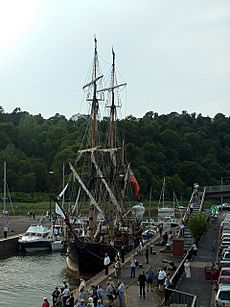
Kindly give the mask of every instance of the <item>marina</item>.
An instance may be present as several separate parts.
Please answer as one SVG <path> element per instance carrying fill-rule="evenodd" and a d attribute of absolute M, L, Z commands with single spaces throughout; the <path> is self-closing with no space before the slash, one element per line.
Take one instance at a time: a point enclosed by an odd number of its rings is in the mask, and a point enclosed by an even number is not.
<path fill-rule="evenodd" d="M 178 300 L 182 299 L 188 302 L 188 306 L 195 306 L 190 301 L 197 300 L 196 296 L 189 293 L 189 284 L 202 280 L 202 285 L 197 282 L 199 289 L 194 286 L 193 287 L 199 294 L 199 300 L 206 306 L 211 306 L 211 301 L 213 297 L 213 290 L 204 278 L 203 268 L 215 260 L 216 252 L 210 253 L 210 241 L 218 235 L 218 225 L 213 224 L 202 242 L 198 248 L 198 254 L 197 258 L 193 259 L 190 240 L 188 236 L 189 230 L 186 231 L 184 238 L 179 238 L 179 242 L 184 241 L 184 247 L 181 254 L 178 254 L 178 247 L 176 243 L 178 240 L 177 231 L 172 229 L 173 238 L 173 243 L 170 248 L 158 244 L 160 239 L 159 234 L 155 233 L 150 240 L 146 240 L 142 250 L 135 250 L 135 257 L 138 264 L 137 271 L 137 275 L 144 270 L 146 272 L 150 264 L 155 273 L 163 265 L 168 266 L 171 278 L 172 285 L 178 282 L 178 275 L 182 278 L 176 290 L 169 288 L 163 293 L 159 293 L 155 279 L 154 284 L 153 292 L 147 294 L 145 300 L 145 306 L 156 306 L 165 300 L 169 301 L 173 298 Z M 0 292 L 0 298 L 3 303 L 1 306 L 8 307 L 12 306 L 16 303 L 25 306 L 40 306 L 42 298 L 45 296 L 51 301 L 51 294 L 56 286 L 60 287 L 64 279 L 68 282 L 76 297 L 76 290 L 79 282 L 78 277 L 71 274 L 67 269 L 65 257 L 58 253 L 48 253 L 50 254 L 28 255 L 17 255 L 1 260 L 1 265 Z M 130 279 L 130 262 L 134 254 L 133 251 L 125 256 L 125 260 L 121 269 L 121 278 L 124 282 L 126 286 L 125 301 L 126 307 L 133 306 L 139 306 L 144 301 L 138 295 L 138 286 L 135 279 Z M 105 289 L 107 279 L 110 275 L 115 281 L 115 276 L 114 267 L 111 265 L 109 269 L 109 276 L 105 275 L 104 270 L 89 279 L 89 275 L 83 277 L 88 280 L 86 284 L 88 290 L 91 284 L 97 285 L 101 284 Z M 186 281 L 183 277 L 183 266 L 184 262 L 188 257 L 192 263 L 192 280 Z M 193 213 L 203 207 L 201 202 L 194 204 Z M 146 264 L 145 251 L 148 247 L 149 251 L 149 263 Z M 209 293 L 209 297 L 202 295 L 201 290 Z M 196 199 L 197 190 L 190 198 Z M 119 306 L 119 302 L 115 301 L 115 306 Z M 181 292 L 180 289 L 186 290 L 188 292 Z M 1 240 L 1 242 L 10 240 L 10 237 L 6 240 Z M 172 296 L 173 291 L 178 294 Z M 189 244 L 186 248 L 186 242 Z M 19 220 L 18 216 L 15 220 Z M 26 296 L 26 303 L 24 301 Z"/>

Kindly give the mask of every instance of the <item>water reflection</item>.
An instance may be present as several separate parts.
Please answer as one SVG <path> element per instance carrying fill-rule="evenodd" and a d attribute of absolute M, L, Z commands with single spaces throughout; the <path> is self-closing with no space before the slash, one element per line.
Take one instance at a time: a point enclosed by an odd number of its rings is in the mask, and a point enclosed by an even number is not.
<path fill-rule="evenodd" d="M 71 287 L 75 287 L 79 281 L 67 271 L 64 256 L 57 253 L 52 254 L 31 255 L 23 256 L 14 256 L 7 259 L 1 260 L 0 279 L 0 307 L 7 307 L 17 306 L 30 307 L 40 307 L 43 297 L 46 296 L 51 299 L 51 294 L 55 287 L 61 285 L 63 280 L 67 280 Z"/>

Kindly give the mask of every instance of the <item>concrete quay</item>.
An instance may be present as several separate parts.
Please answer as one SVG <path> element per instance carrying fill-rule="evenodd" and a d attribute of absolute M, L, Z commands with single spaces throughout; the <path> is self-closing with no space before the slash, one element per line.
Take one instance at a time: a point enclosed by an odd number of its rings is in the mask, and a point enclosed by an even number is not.
<path fill-rule="evenodd" d="M 165 265 L 162 261 L 163 259 L 173 261 L 176 267 L 180 264 L 184 256 L 176 257 L 172 255 L 172 252 L 162 252 L 163 248 L 160 246 L 155 246 L 155 243 L 160 240 L 158 234 L 149 244 L 153 244 L 154 254 L 149 254 L 149 264 L 146 264 L 145 251 L 141 254 L 136 255 L 135 257 L 139 264 L 143 265 L 136 269 L 136 278 L 130 278 L 130 262 L 133 257 L 133 251 L 125 257 L 125 261 L 122 265 L 120 281 L 121 279 L 126 286 L 125 299 L 125 307 L 138 306 L 152 307 L 153 306 L 164 306 L 164 294 L 159 291 L 157 287 L 157 282 L 155 278 L 153 287 L 151 292 L 146 292 L 146 296 L 145 299 L 141 298 L 139 292 L 139 288 L 137 279 L 139 275 L 144 269 L 145 273 L 150 265 L 155 275 L 160 267 L 164 267 Z M 216 250 L 213 252 L 212 245 L 215 239 L 217 242 L 219 228 L 217 224 L 211 224 L 206 234 L 201 239 L 198 246 L 198 255 L 191 260 L 191 266 L 192 278 L 188 279 L 182 278 L 176 288 L 179 290 L 196 295 L 198 299 L 196 307 L 208 307 L 213 306 L 215 293 L 213 290 L 213 283 L 205 279 L 204 268 L 211 265 L 211 263 L 216 261 Z M 91 284 L 100 285 L 105 289 L 107 280 L 110 275 L 116 284 L 116 280 L 112 266 L 109 271 L 109 276 L 106 276 L 103 271 L 99 273 L 89 280 L 87 281 L 86 288 L 87 290 Z M 118 298 L 114 303 L 114 306 L 120 306 Z M 172 304 L 171 306 L 184 306 L 182 305 Z M 104 305 L 107 306 L 107 300 Z"/>
<path fill-rule="evenodd" d="M 37 224 L 38 220 L 38 216 L 36 219 L 29 218 L 26 216 L 7 216 L 8 228 L 8 237 L 16 235 L 18 235 L 25 232 L 31 224 Z M 5 223 L 4 216 L 0 216 L 0 239 L 4 238 L 3 231 L 4 225 Z"/>
<path fill-rule="evenodd" d="M 27 217 L 19 216 L 9 216 L 7 217 L 8 225 L 8 232 L 7 237 L 5 240 L 3 230 L 5 221 L 3 216 L 0 216 L 0 257 L 6 257 L 14 254 L 18 252 L 19 250 L 18 238 L 20 234 L 25 232 L 31 224 L 36 223 L 34 220 Z"/>
<path fill-rule="evenodd" d="M 136 306 L 163 306 L 162 303 L 164 300 L 164 294 L 159 291 L 157 287 L 157 281 L 155 278 L 152 290 L 153 291 L 147 292 L 147 286 L 146 289 L 146 295 L 145 299 L 140 297 L 138 281 L 138 277 L 141 272 L 147 271 L 150 265 L 155 275 L 160 267 L 164 267 L 166 265 L 161 261 L 164 259 L 171 261 L 173 261 L 176 266 L 179 264 L 183 257 L 173 257 L 171 252 L 161 252 L 164 248 L 161 246 L 155 246 L 155 243 L 159 241 L 159 235 L 157 235 L 150 241 L 146 244 L 152 244 L 154 253 L 149 255 L 149 264 L 146 263 L 145 250 L 145 245 L 142 253 L 138 253 L 135 258 L 138 262 L 138 266 L 136 269 L 136 274 L 135 278 L 130 278 L 130 263 L 133 257 L 134 252 L 133 251 L 126 255 L 124 263 L 122 264 L 121 275 L 119 279 L 121 281 L 123 281 L 126 287 L 125 298 L 125 307 Z M 109 275 L 105 275 L 104 271 L 101 271 L 86 282 L 86 289 L 89 289 L 91 284 L 96 285 L 101 285 L 105 290 L 108 277 L 111 277 L 116 285 L 117 279 L 116 281 L 114 269 L 111 264 L 109 271 Z M 114 303 L 114 306 L 120 306 L 118 297 Z M 105 305 L 106 307 L 108 303 L 106 299 Z"/>

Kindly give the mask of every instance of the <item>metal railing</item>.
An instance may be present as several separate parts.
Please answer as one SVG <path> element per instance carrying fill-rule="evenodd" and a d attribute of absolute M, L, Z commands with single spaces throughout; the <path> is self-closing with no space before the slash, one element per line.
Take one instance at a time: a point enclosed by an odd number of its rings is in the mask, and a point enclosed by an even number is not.
<path fill-rule="evenodd" d="M 165 306 L 169 306 L 172 303 L 183 304 L 187 304 L 188 307 L 194 307 L 196 306 L 197 298 L 195 295 L 188 293 L 175 289 L 175 287 L 178 283 L 182 277 L 184 273 L 184 264 L 186 260 L 187 259 L 191 260 L 193 253 L 192 248 L 190 248 L 187 252 L 183 259 L 176 270 L 175 271 L 170 280 L 170 284 L 169 286 L 165 288 Z"/>
<path fill-rule="evenodd" d="M 230 192 L 230 185 L 220 185 L 216 186 L 206 186 L 205 189 L 206 189 L 206 193 L 217 192 Z"/>
<path fill-rule="evenodd" d="M 170 299 L 166 301 L 165 299 L 165 306 L 171 306 L 169 305 L 173 303 L 178 304 L 186 304 L 186 306 L 191 307 L 196 307 L 197 297 L 197 296 L 181 291 L 173 289 L 165 288 L 165 297 L 168 296 L 169 296 Z"/>

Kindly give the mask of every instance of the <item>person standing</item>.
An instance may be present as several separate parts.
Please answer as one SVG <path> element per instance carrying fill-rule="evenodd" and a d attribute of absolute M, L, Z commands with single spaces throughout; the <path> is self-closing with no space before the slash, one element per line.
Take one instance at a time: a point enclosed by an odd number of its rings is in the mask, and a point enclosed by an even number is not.
<path fill-rule="evenodd" d="M 184 237 L 185 228 L 185 224 L 184 221 L 182 221 L 180 227 L 180 236 L 183 237 Z"/>
<path fill-rule="evenodd" d="M 146 263 L 147 265 L 149 262 L 149 247 L 147 246 L 145 251 Z"/>
<path fill-rule="evenodd" d="M 101 285 L 99 285 L 97 289 L 97 296 L 99 301 L 100 299 L 103 304 L 105 293 L 105 292 Z"/>
<path fill-rule="evenodd" d="M 68 306 L 66 305 L 66 301 L 69 299 L 70 295 L 70 291 L 67 284 L 66 284 L 64 288 L 64 289 L 61 294 L 63 302 L 63 307 L 64 307 Z"/>
<path fill-rule="evenodd" d="M 118 288 L 118 292 L 120 307 L 125 307 L 124 298 L 125 286 L 122 280 L 119 284 Z"/>
<path fill-rule="evenodd" d="M 4 238 L 7 238 L 8 230 L 8 225 L 5 225 L 3 231 L 4 229 Z"/>
<path fill-rule="evenodd" d="M 92 298 L 93 296 L 93 302 L 95 307 L 97 304 L 98 299 L 97 290 L 97 286 L 94 286 L 93 293 Z"/>
<path fill-rule="evenodd" d="M 139 274 L 138 279 L 138 281 L 140 289 L 140 297 L 142 297 L 142 295 L 144 299 L 145 297 L 145 287 L 147 279 L 146 278 L 145 272 L 143 270 L 143 272 Z"/>
<path fill-rule="evenodd" d="M 121 256 L 121 262 L 124 263 L 125 259 L 125 248 L 126 247 L 122 246 L 120 254 Z"/>
<path fill-rule="evenodd" d="M 148 271 L 146 272 L 147 280 L 147 292 L 151 290 L 152 290 L 153 281 L 154 275 L 153 271 L 149 265 Z"/>
<path fill-rule="evenodd" d="M 69 298 L 67 299 L 66 304 L 68 307 L 74 307 L 74 298 L 73 293 L 71 293 Z"/>
<path fill-rule="evenodd" d="M 77 301 L 80 302 L 81 300 L 85 300 L 87 296 L 87 294 L 84 287 L 80 289 L 81 290 L 77 292 Z"/>
<path fill-rule="evenodd" d="M 57 286 L 53 292 L 52 291 L 52 296 L 53 306 L 55 307 L 56 306 L 56 302 L 60 294 L 60 291 L 59 291 Z"/>
<path fill-rule="evenodd" d="M 163 224 L 162 222 L 159 226 L 159 231 L 160 237 L 162 237 L 163 229 Z"/>
<path fill-rule="evenodd" d="M 84 289 L 86 284 L 85 280 L 81 277 L 80 278 L 80 283 L 78 288 L 78 292 L 79 292 L 83 289 Z"/>
<path fill-rule="evenodd" d="M 168 243 L 168 234 L 169 233 L 165 232 L 162 238 L 163 240 L 162 239 L 162 244 L 165 245 Z"/>
<path fill-rule="evenodd" d="M 164 281 L 164 286 L 163 284 L 164 288 L 165 288 L 169 286 L 170 284 L 170 275 L 168 272 Z"/>
<path fill-rule="evenodd" d="M 68 283 L 64 280 L 63 279 L 63 283 L 61 287 L 61 294 L 65 288 L 66 284 L 68 289 L 69 287 Z"/>
<path fill-rule="evenodd" d="M 106 295 L 111 306 L 112 304 L 113 306 L 113 302 L 114 300 L 113 295 L 114 289 L 110 283 L 109 282 L 106 288 Z"/>
<path fill-rule="evenodd" d="M 131 260 L 130 269 L 130 278 L 135 278 L 136 264 L 136 262 L 134 258 Z"/>
<path fill-rule="evenodd" d="M 195 241 L 192 245 L 192 249 L 194 257 L 195 256 L 197 256 L 197 251 L 198 249 L 196 244 Z"/>
<path fill-rule="evenodd" d="M 161 267 L 158 273 L 158 278 L 157 276 L 158 280 L 158 283 L 159 291 L 163 292 L 161 291 L 163 291 L 163 287 L 166 276 L 166 273 L 164 269 L 162 268 Z"/>
<path fill-rule="evenodd" d="M 115 263 L 114 268 L 115 266 L 115 278 L 119 279 L 121 274 L 121 264 L 119 260 L 118 259 Z"/>
<path fill-rule="evenodd" d="M 106 252 L 105 254 L 104 261 L 105 275 L 108 275 L 108 270 L 110 262 L 110 258 Z"/>
<path fill-rule="evenodd" d="M 50 305 L 48 300 L 45 296 L 43 299 L 43 303 L 42 303 L 41 307 L 50 307 Z"/>
<path fill-rule="evenodd" d="M 184 264 L 185 278 L 187 279 L 191 278 L 191 268 L 190 263 L 188 259 L 187 258 Z"/>

